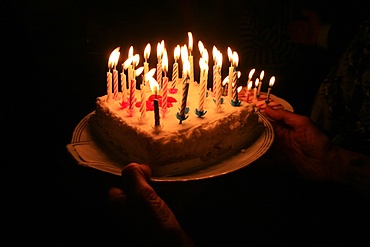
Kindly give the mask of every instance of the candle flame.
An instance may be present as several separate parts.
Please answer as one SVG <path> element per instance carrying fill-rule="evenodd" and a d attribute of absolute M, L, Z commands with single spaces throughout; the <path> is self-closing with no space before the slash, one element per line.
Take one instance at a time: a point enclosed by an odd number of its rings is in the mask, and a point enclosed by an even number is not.
<path fill-rule="evenodd" d="M 126 70 L 132 62 L 132 57 L 129 57 L 123 64 L 123 68 Z"/>
<path fill-rule="evenodd" d="M 189 50 L 190 55 L 193 47 L 193 37 L 191 32 L 188 32 L 189 44 L 188 43 L 189 49 Z"/>
<path fill-rule="evenodd" d="M 202 57 L 204 60 L 207 65 L 208 63 L 209 57 L 207 49 L 204 49 L 203 52 Z"/>
<path fill-rule="evenodd" d="M 217 55 L 217 59 L 216 57 L 217 61 L 217 66 L 220 70 L 222 66 L 222 64 L 223 56 L 221 52 L 220 51 Z"/>
<path fill-rule="evenodd" d="M 143 72 L 144 68 L 143 66 L 141 67 L 139 67 L 139 68 L 135 70 L 135 76 L 137 77 L 138 76 Z"/>
<path fill-rule="evenodd" d="M 181 48 L 181 57 L 184 64 L 186 60 L 187 62 L 188 60 L 188 52 L 186 44 L 185 46 L 184 44 Z"/>
<path fill-rule="evenodd" d="M 204 49 L 205 49 L 203 44 L 202 41 L 199 41 L 198 43 L 198 47 L 201 55 L 202 54 L 203 54 Z"/>
<path fill-rule="evenodd" d="M 275 76 L 272 76 L 270 79 L 269 86 L 272 87 L 274 85 L 275 81 Z"/>
<path fill-rule="evenodd" d="M 248 78 L 252 78 L 253 74 L 255 73 L 255 69 L 253 68 L 250 72 Z"/>
<path fill-rule="evenodd" d="M 222 82 L 222 86 L 224 86 L 229 83 L 230 79 L 229 81 L 229 76 L 226 76 Z"/>
<path fill-rule="evenodd" d="M 239 86 L 237 89 L 238 94 L 242 89 L 242 86 Z"/>
<path fill-rule="evenodd" d="M 144 57 L 146 61 L 148 58 L 149 58 L 151 50 L 151 46 L 150 43 L 148 43 L 145 48 L 144 51 Z"/>
<path fill-rule="evenodd" d="M 176 63 L 178 59 L 179 59 L 180 55 L 180 45 L 177 45 L 174 50 L 174 57 Z"/>
<path fill-rule="evenodd" d="M 213 46 L 212 53 L 214 62 L 218 61 L 217 60 L 217 55 L 218 51 L 216 47 L 217 46 Z"/>
<path fill-rule="evenodd" d="M 145 80 L 149 80 L 150 78 L 154 76 L 156 69 L 157 68 L 152 68 L 151 70 L 146 73 L 144 77 L 145 77 Z"/>
<path fill-rule="evenodd" d="M 187 59 L 185 62 L 184 60 L 183 68 L 184 78 L 185 78 L 189 77 L 190 73 L 190 63 Z"/>
<path fill-rule="evenodd" d="M 152 77 L 147 80 L 149 80 L 149 84 L 152 92 L 156 94 L 157 94 L 159 86 L 157 81 Z"/>
<path fill-rule="evenodd" d="M 203 72 L 208 70 L 208 65 L 204 58 L 200 58 L 199 63 L 201 71 Z"/>
<path fill-rule="evenodd" d="M 252 87 L 253 82 L 251 81 L 250 81 L 247 86 L 247 90 L 249 91 Z"/>
<path fill-rule="evenodd" d="M 234 67 L 237 67 L 238 66 L 239 58 L 237 52 L 234 51 L 232 55 L 232 62 Z"/>
<path fill-rule="evenodd" d="M 116 67 L 116 65 L 117 65 L 120 54 L 119 50 L 120 48 L 121 47 L 117 47 L 117 48 L 113 50 L 109 58 L 108 64 L 108 68 L 110 68 L 110 69 L 114 67 Z"/>
<path fill-rule="evenodd" d="M 163 40 L 159 43 L 158 41 L 157 48 L 157 58 L 160 59 L 161 59 L 162 53 L 163 55 L 164 44 L 164 40 Z"/>
<path fill-rule="evenodd" d="M 129 58 L 133 56 L 133 47 L 132 45 L 129 49 L 128 56 Z"/>
<path fill-rule="evenodd" d="M 167 74 L 168 68 L 168 60 L 166 48 L 164 48 L 163 53 L 162 68 L 165 74 L 166 72 Z"/>
<path fill-rule="evenodd" d="M 238 70 L 237 74 L 238 80 L 241 76 L 241 72 L 239 71 Z"/>
<path fill-rule="evenodd" d="M 262 70 L 260 74 L 260 81 L 262 81 L 264 77 L 264 70 Z"/>
<path fill-rule="evenodd" d="M 233 53 L 230 47 L 228 47 L 227 50 L 229 61 L 231 64 L 233 60 Z"/>
<path fill-rule="evenodd" d="M 256 77 L 255 86 L 256 87 L 258 87 L 259 83 L 259 79 L 257 78 Z"/>
<path fill-rule="evenodd" d="M 139 54 L 135 54 L 132 59 L 133 66 L 135 66 L 139 63 L 140 59 L 140 58 Z"/>

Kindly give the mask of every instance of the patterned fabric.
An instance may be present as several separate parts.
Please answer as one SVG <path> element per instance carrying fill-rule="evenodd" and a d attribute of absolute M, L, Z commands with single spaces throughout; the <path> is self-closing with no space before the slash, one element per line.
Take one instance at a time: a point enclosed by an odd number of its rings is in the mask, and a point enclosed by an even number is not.
<path fill-rule="evenodd" d="M 370 155 L 370 43 L 369 22 L 365 22 L 360 27 L 358 32 L 341 58 L 336 66 L 331 71 L 321 85 L 314 101 L 311 113 L 311 119 L 340 146 L 355 151 Z"/>
<path fill-rule="evenodd" d="M 289 41 L 287 30 L 288 23 L 294 18 L 295 9 L 294 8 L 290 1 L 280 1 L 278 2 L 262 0 L 254 4 L 259 4 L 258 6 L 250 5 L 243 13 L 241 17 L 240 42 L 240 48 L 242 52 L 241 57 L 244 67 L 249 68 L 259 67 L 260 68 L 273 68 L 280 67 L 288 62 L 290 62 L 296 53 L 297 46 Z"/>

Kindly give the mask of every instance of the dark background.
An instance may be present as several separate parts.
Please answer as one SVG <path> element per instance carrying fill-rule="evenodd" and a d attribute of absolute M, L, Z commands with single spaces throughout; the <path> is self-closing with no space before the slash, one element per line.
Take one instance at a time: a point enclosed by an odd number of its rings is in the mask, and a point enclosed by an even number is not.
<path fill-rule="evenodd" d="M 192 31 L 195 40 L 201 39 L 209 50 L 215 45 L 226 51 L 227 46 L 236 46 L 237 42 L 234 37 L 237 27 L 236 22 L 241 10 L 233 7 L 233 2 L 206 2 L 196 5 L 192 1 L 180 4 L 176 2 L 133 1 L 128 3 L 121 1 L 64 1 L 6 1 L 2 16 L 3 32 L 2 39 L 3 77 L 1 85 L 4 98 L 1 113 L 1 120 L 3 128 L 3 175 L 5 228 L 11 232 L 13 237 L 3 239 L 5 245 L 34 243 L 39 246 L 53 246 L 77 244 L 88 246 L 121 244 L 125 247 L 125 226 L 120 228 L 110 217 L 107 196 L 108 189 L 119 182 L 120 178 L 76 165 L 66 152 L 65 146 L 70 142 L 73 130 L 82 118 L 95 109 L 95 98 L 105 94 L 105 76 L 109 54 L 116 46 L 121 46 L 121 57 L 125 55 L 131 45 L 141 56 L 147 42 L 151 42 L 152 48 L 151 58 L 155 59 L 156 44 L 164 39 L 169 47 L 187 42 L 187 32 Z M 217 178 L 202 181 L 170 184 L 152 184 L 174 210 L 183 226 L 200 246 L 250 245 L 254 246 L 277 245 L 312 246 L 360 246 L 369 242 L 369 201 L 348 188 L 335 184 L 306 182 L 288 168 L 275 166 L 269 158 L 273 155 L 269 152 L 255 163 L 237 172 Z M 297 109 L 307 110 L 298 106 L 297 92 L 290 92 L 277 86 L 275 93 L 280 96 L 279 91 Z M 226 16 L 217 14 L 220 10 L 230 14 Z"/>

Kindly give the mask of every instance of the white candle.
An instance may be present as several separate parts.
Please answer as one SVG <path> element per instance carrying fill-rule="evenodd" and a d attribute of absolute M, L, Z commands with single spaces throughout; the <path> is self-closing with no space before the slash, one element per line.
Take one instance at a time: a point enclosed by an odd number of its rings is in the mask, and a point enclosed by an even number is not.
<path fill-rule="evenodd" d="M 261 96 L 260 95 L 260 93 L 263 77 L 264 79 L 264 70 L 262 70 L 260 74 L 259 84 L 257 93 L 257 97 Z"/>
<path fill-rule="evenodd" d="M 107 100 L 109 100 L 111 99 L 112 89 L 112 74 L 109 70 L 113 69 L 114 80 L 114 84 L 113 88 L 114 92 L 114 98 L 115 100 L 118 93 L 118 73 L 116 69 L 116 66 L 118 62 L 119 56 L 119 51 L 120 47 L 117 47 L 110 55 L 108 62 L 108 69 L 109 69 L 107 73 Z"/>
<path fill-rule="evenodd" d="M 174 50 L 174 61 L 175 61 L 173 65 L 172 82 L 172 88 L 175 88 L 177 83 L 179 73 L 178 68 L 178 60 L 180 56 L 180 47 L 181 46 L 177 45 Z"/>
<path fill-rule="evenodd" d="M 132 46 L 129 48 L 128 57 L 130 64 L 128 66 L 128 76 L 129 88 L 131 84 L 130 83 L 133 76 L 133 70 L 132 66 L 131 62 L 132 64 L 133 54 L 133 46 Z"/>
<path fill-rule="evenodd" d="M 122 68 L 121 79 L 121 84 L 122 98 L 123 102 L 127 102 L 127 84 L 125 70 L 127 70 L 131 63 L 132 59 L 133 58 L 129 58 L 122 64 L 123 70 Z"/>
<path fill-rule="evenodd" d="M 190 78 L 190 82 L 193 83 L 194 81 L 194 68 L 192 52 L 193 44 L 193 37 L 191 32 L 188 32 L 189 43 L 188 45 L 189 53 L 188 57 L 190 65 L 190 72 L 189 76 Z"/>
<path fill-rule="evenodd" d="M 162 83 L 162 57 L 164 46 L 164 42 L 162 39 L 162 42 L 157 44 L 157 81 L 160 87 L 161 87 Z"/>
<path fill-rule="evenodd" d="M 229 95 L 232 96 L 235 100 L 235 94 L 237 93 L 237 89 L 238 83 L 237 84 L 238 76 L 236 71 L 237 65 L 238 67 L 239 58 L 237 53 L 235 52 L 233 52 L 232 57 L 233 57 L 232 60 L 233 70 L 232 77 L 232 86 L 233 84 L 232 93 Z M 230 79 L 231 81 L 231 78 L 229 78 Z"/>
<path fill-rule="evenodd" d="M 148 43 L 145 48 L 144 51 L 144 76 L 145 78 L 145 74 L 147 74 L 149 70 L 149 65 L 148 61 L 150 54 L 151 50 L 151 46 L 150 43 Z M 144 79 L 144 85 L 146 85 L 149 83 Z M 149 85 L 148 86 L 149 88 Z"/>
<path fill-rule="evenodd" d="M 212 55 L 213 53 L 213 63 L 214 61 L 213 70 L 213 90 L 212 88 L 214 95 L 216 92 L 216 87 L 217 89 L 216 85 L 217 69 L 217 57 L 219 52 L 215 46 L 213 46 Z"/>
<path fill-rule="evenodd" d="M 228 47 L 227 51 L 230 64 L 229 71 L 229 79 L 227 95 L 228 97 L 232 97 L 232 93 L 233 87 L 232 89 L 233 80 L 235 69 L 233 66 L 233 53 L 230 47 Z"/>

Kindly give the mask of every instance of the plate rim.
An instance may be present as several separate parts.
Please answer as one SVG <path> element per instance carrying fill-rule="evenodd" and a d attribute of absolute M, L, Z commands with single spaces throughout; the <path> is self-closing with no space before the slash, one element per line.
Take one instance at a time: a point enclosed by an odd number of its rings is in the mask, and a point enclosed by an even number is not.
<path fill-rule="evenodd" d="M 190 181 L 207 179 L 227 174 L 238 170 L 249 165 L 254 162 L 267 152 L 271 146 L 274 140 L 274 132 L 271 124 L 266 117 L 259 110 L 257 113 L 263 122 L 265 129 L 259 138 L 250 146 L 246 149 L 253 148 L 257 148 L 256 152 L 248 155 L 249 161 L 229 168 L 221 169 L 212 173 L 212 169 L 222 167 L 226 161 L 237 156 L 246 155 L 242 151 L 242 149 L 231 155 L 227 158 L 223 160 L 207 166 L 203 167 L 181 174 L 169 176 L 151 177 L 151 181 L 156 182 L 167 182 Z M 99 162 L 83 162 L 78 152 L 75 148 L 76 145 L 80 145 L 86 143 L 90 143 L 95 144 L 96 140 L 92 138 L 85 140 L 81 140 L 83 134 L 89 131 L 88 127 L 90 118 L 94 113 L 96 111 L 92 111 L 81 120 L 74 129 L 71 142 L 66 146 L 67 150 L 78 164 L 89 167 L 111 174 L 120 176 L 120 172 L 124 165 L 113 164 L 112 161 L 109 165 L 113 166 L 120 171 L 113 172 L 109 169 L 105 168 L 103 164 L 99 164 Z M 104 152 L 105 151 L 95 146 L 99 151 Z"/>

